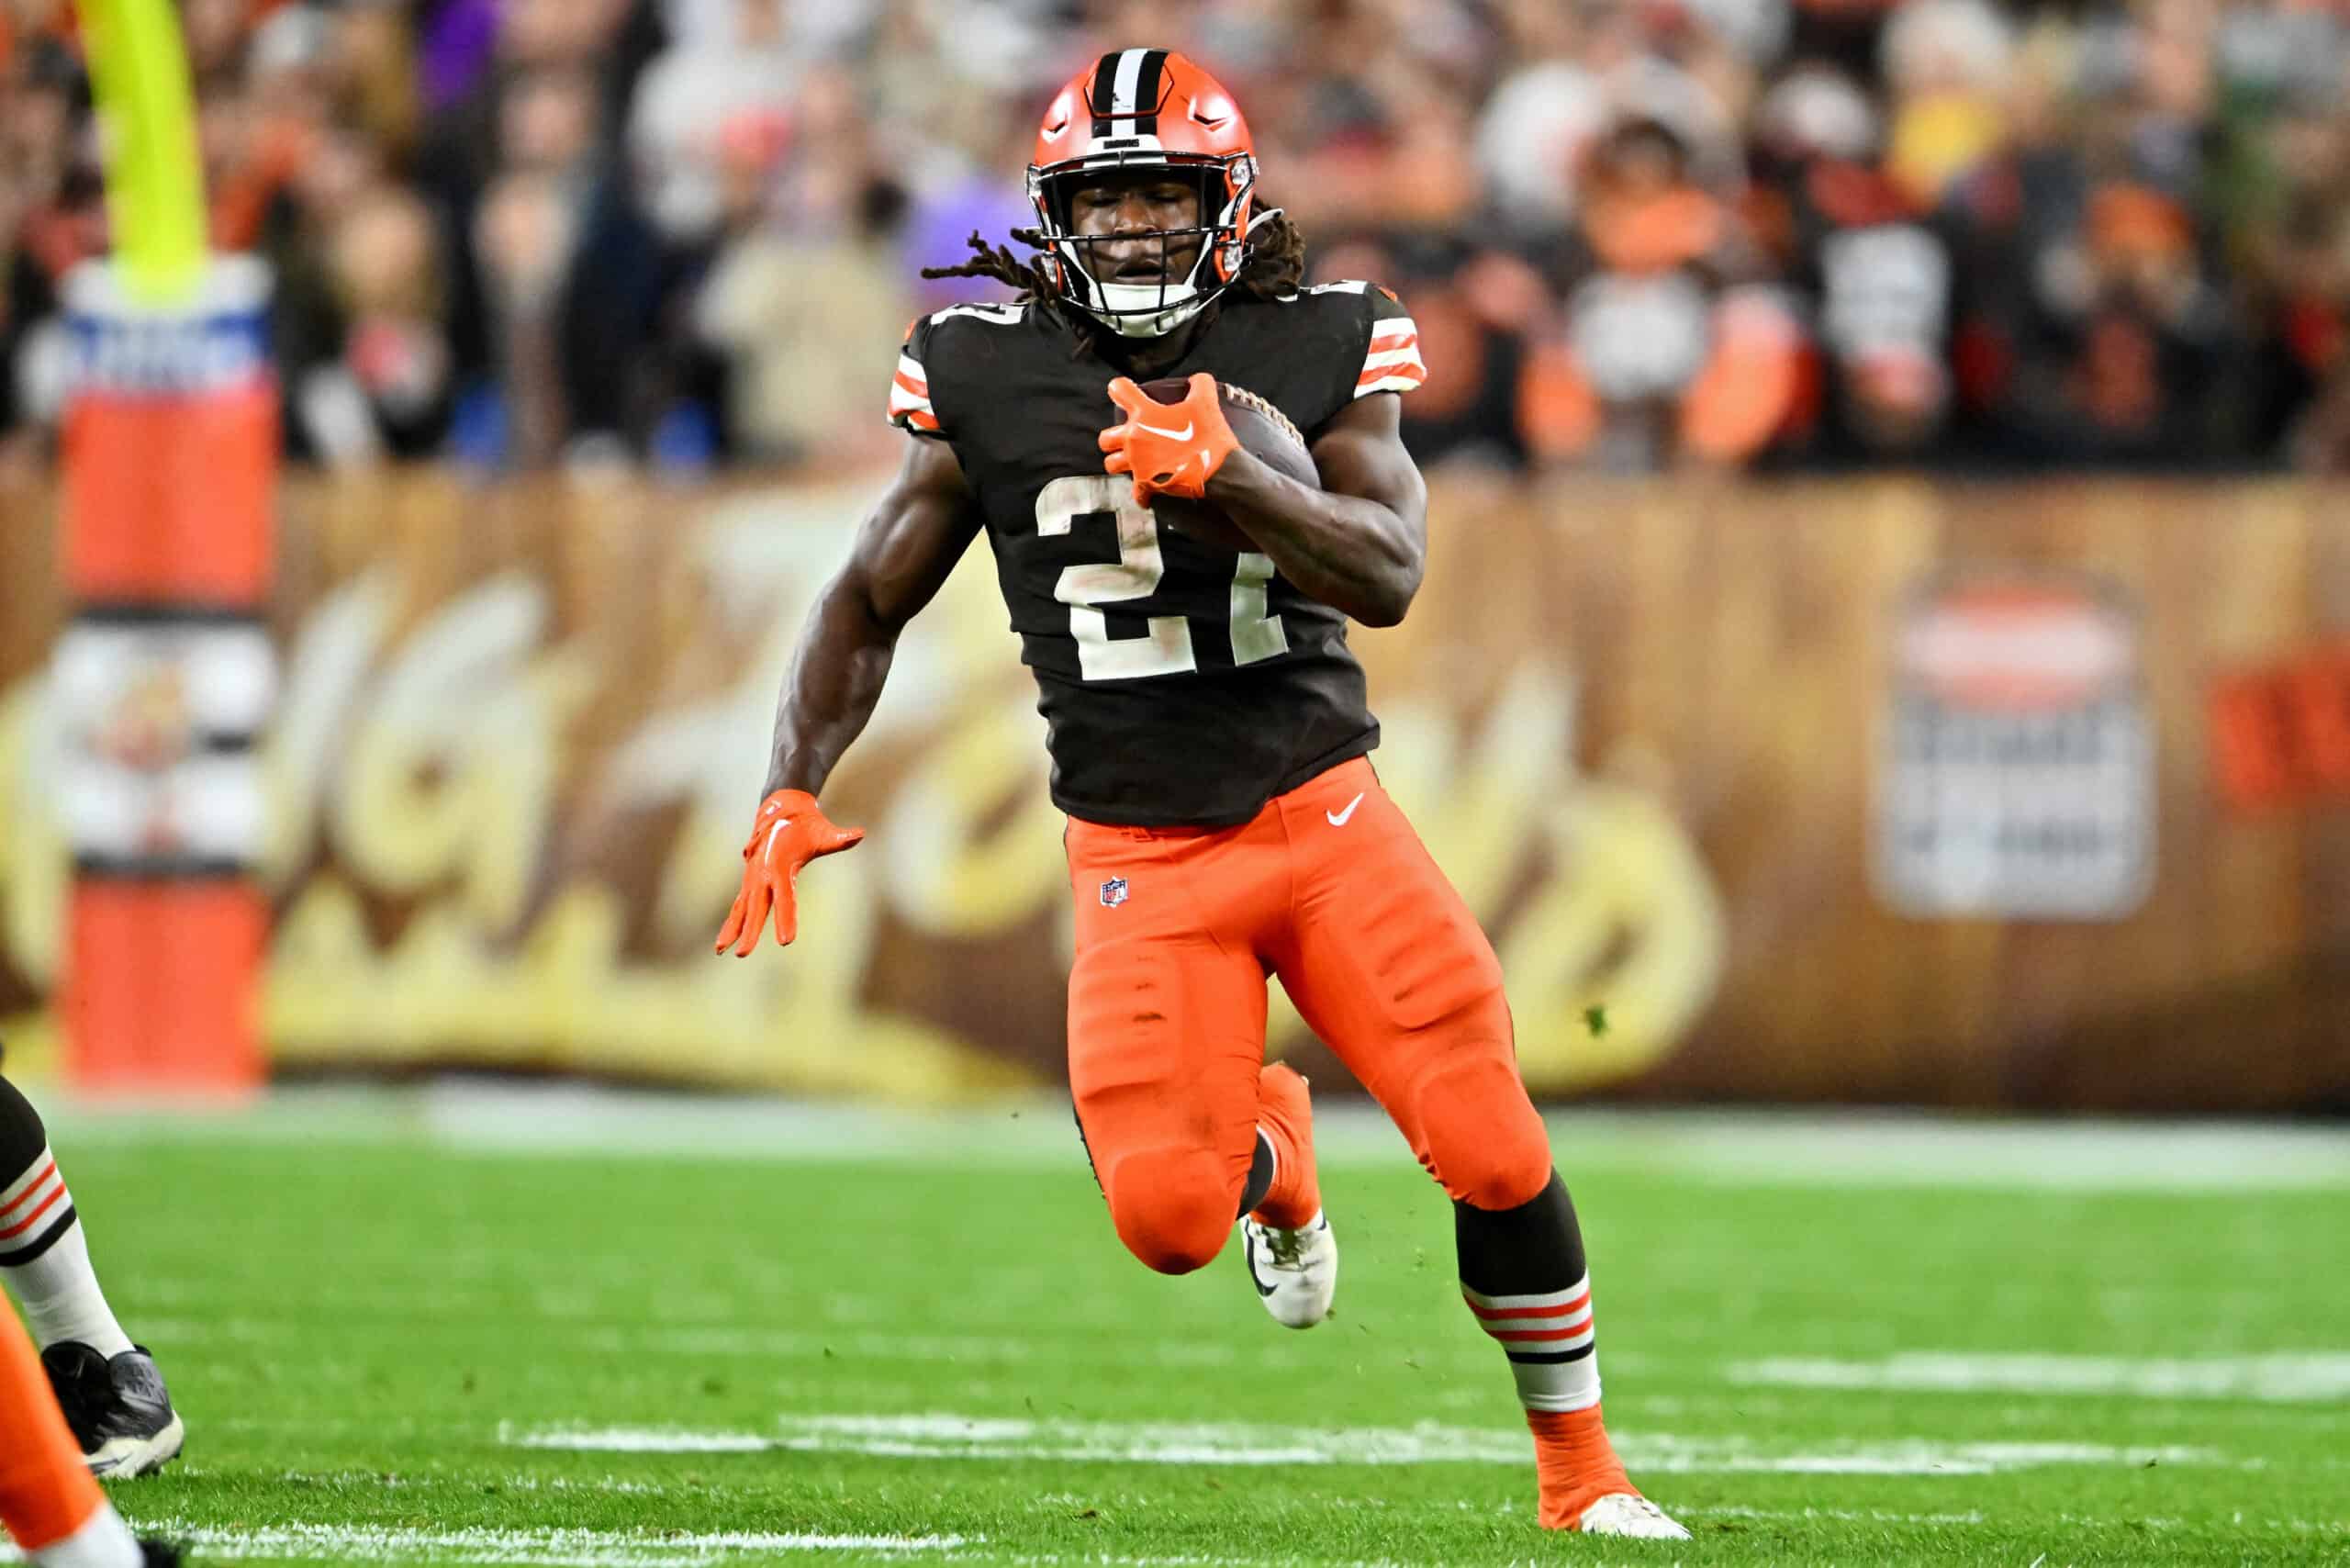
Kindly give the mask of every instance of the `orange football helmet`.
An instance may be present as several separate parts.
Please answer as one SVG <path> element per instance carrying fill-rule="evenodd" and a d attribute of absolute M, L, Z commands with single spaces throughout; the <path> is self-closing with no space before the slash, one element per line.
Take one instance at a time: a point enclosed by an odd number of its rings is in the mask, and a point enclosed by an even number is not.
<path fill-rule="evenodd" d="M 1026 182 L 1058 285 L 1069 302 L 1125 336 L 1160 336 L 1192 317 L 1237 278 L 1247 260 L 1257 168 L 1251 134 L 1232 95 L 1193 62 L 1169 50 L 1136 48 L 1107 52 L 1063 88 L 1043 118 Z M 1089 252 L 1113 238 L 1075 235 L 1070 219 L 1073 190 L 1106 169 L 1176 170 L 1199 183 L 1201 224 L 1195 229 L 1148 231 L 1170 248 L 1194 234 L 1202 237 L 1201 252 L 1181 278 L 1162 274 L 1157 283 L 1117 283 L 1095 271 Z M 1121 243 L 1137 237 L 1128 232 L 1113 237 Z"/>

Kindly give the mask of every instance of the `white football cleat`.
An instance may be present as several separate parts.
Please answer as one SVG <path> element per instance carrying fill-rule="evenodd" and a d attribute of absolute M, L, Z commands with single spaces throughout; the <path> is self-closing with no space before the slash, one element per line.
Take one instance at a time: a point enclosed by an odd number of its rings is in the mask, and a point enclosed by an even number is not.
<path fill-rule="evenodd" d="M 1308 1328 L 1325 1320 L 1331 1311 L 1337 1277 L 1338 1253 L 1327 1216 L 1317 1212 L 1308 1226 L 1293 1230 L 1272 1227 L 1251 1217 L 1243 1218 L 1244 1253 L 1249 1275 L 1265 1307 L 1277 1322 L 1292 1328 Z"/>
<path fill-rule="evenodd" d="M 1663 1540 L 1691 1540 L 1691 1532 L 1663 1512 L 1655 1503 L 1638 1494 L 1617 1493 L 1603 1496 L 1584 1510 L 1576 1527 L 1583 1533 L 1613 1537 Z"/>

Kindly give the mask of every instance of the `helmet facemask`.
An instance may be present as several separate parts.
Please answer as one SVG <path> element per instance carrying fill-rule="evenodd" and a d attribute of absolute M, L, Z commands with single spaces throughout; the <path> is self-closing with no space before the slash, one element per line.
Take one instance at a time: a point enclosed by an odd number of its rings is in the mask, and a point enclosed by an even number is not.
<path fill-rule="evenodd" d="M 1254 158 L 1245 153 L 1214 157 L 1152 151 L 1088 157 L 1028 171 L 1028 190 L 1039 219 L 1039 237 L 1049 254 L 1064 299 L 1124 337 L 1161 337 L 1193 318 L 1236 280 L 1247 260 L 1249 205 L 1255 179 Z M 1183 178 L 1195 188 L 1201 221 L 1190 228 L 1085 235 L 1075 233 L 1071 205 L 1076 190 L 1116 170 Z M 1114 277 L 1120 264 L 1096 253 L 1104 246 L 1132 247 L 1139 241 L 1157 241 L 1159 263 L 1156 277 Z M 1168 262 L 1196 237 L 1200 249 L 1178 274 Z"/>

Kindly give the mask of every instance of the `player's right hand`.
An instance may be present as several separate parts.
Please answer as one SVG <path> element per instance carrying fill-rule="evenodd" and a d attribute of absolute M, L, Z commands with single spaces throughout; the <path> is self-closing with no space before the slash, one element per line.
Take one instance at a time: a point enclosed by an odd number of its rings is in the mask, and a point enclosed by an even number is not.
<path fill-rule="evenodd" d="M 1238 444 L 1222 409 L 1217 381 L 1203 371 L 1189 377 L 1186 399 L 1175 404 L 1159 404 L 1127 376 L 1117 376 L 1106 385 L 1109 397 L 1124 417 L 1122 422 L 1100 432 L 1098 443 L 1106 455 L 1102 465 L 1108 474 L 1131 474 L 1136 503 L 1147 507 L 1160 494 L 1197 499 L 1203 496 L 1206 485 Z"/>
<path fill-rule="evenodd" d="M 714 951 L 723 955 L 731 945 L 736 957 L 747 957 L 755 948 L 772 908 L 778 946 L 788 946 L 797 935 L 795 881 L 800 869 L 810 860 L 853 847 L 865 836 L 863 828 L 843 829 L 829 823 L 812 795 L 803 790 L 780 789 L 767 797 L 759 810 L 743 856 L 746 863 L 740 890 L 716 941 Z"/>

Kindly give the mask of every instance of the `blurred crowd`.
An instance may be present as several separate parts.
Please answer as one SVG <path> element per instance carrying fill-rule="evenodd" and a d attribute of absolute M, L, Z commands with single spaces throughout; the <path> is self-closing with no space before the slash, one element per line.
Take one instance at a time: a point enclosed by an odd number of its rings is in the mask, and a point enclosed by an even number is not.
<path fill-rule="evenodd" d="M 213 244 L 268 258 L 290 451 L 330 465 L 435 454 L 495 468 L 613 462 L 676 469 L 882 454 L 897 440 L 880 420 L 895 342 L 914 314 L 1001 288 L 918 274 L 1031 220 L 1021 181 L 1041 106 L 1101 49 L 1145 43 L 1185 50 L 1237 92 L 1256 132 L 1266 195 L 1305 230 L 1316 277 L 1371 276 L 1399 291 L 1419 322 L 1430 380 L 1406 402 L 1407 438 L 1424 458 L 1638 472 L 1692 463 L 1758 466 L 2350 468 L 2350 5 L 2344 0 L 2170 0 L 2026 6 L 1942 0 L 179 0 L 196 87 Z M 9 263 L 0 348 L 0 435 L 17 454 L 46 450 L 62 393 L 62 274 L 108 242 L 88 84 L 67 0 L 0 0 L 0 224 Z"/>

